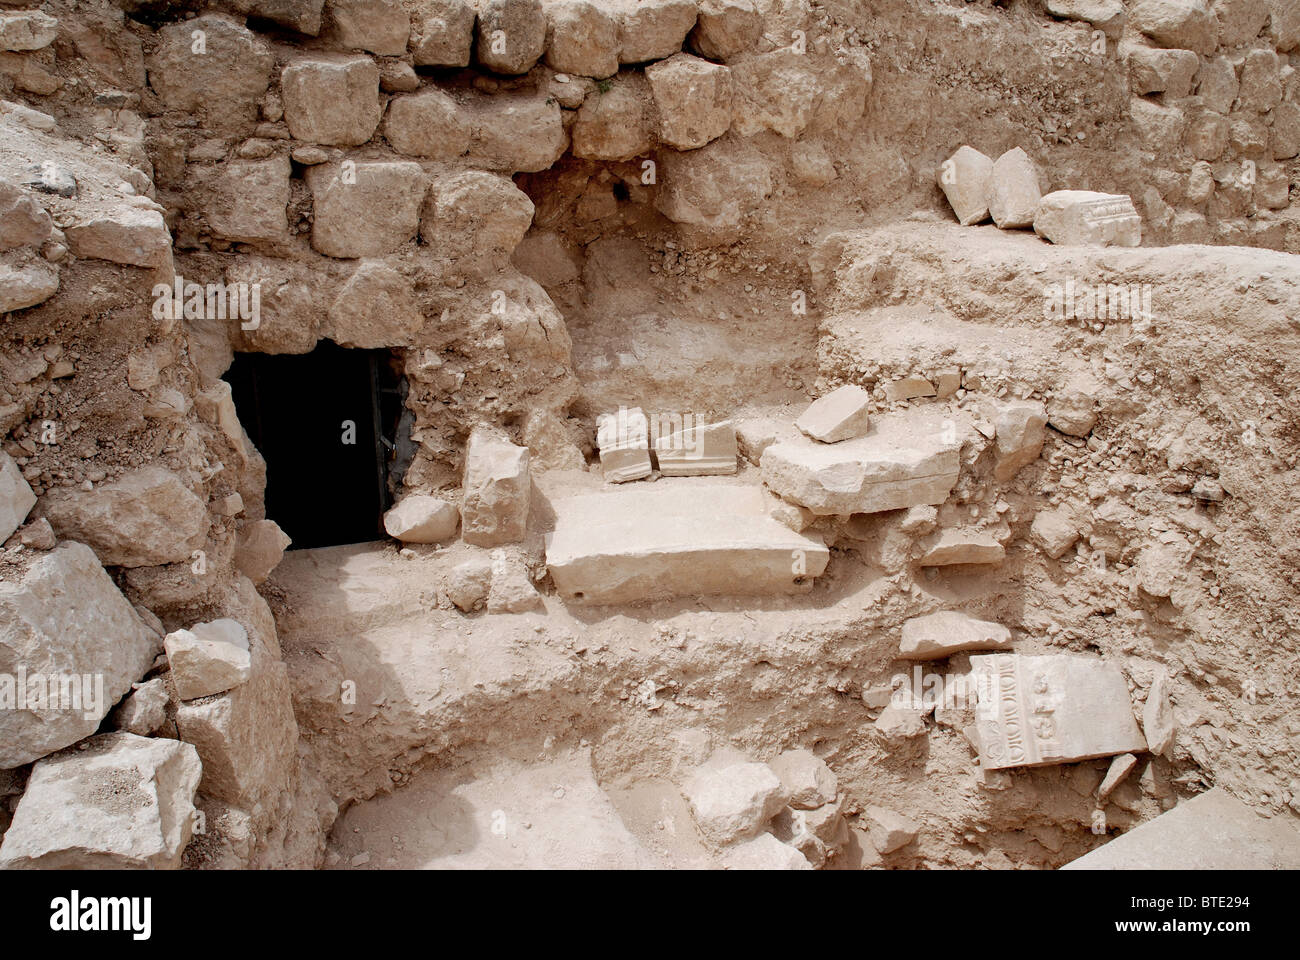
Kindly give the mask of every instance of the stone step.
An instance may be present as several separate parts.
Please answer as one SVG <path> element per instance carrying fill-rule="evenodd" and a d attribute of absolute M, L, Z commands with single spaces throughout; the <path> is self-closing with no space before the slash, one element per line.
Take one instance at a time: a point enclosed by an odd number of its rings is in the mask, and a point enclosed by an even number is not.
<path fill-rule="evenodd" d="M 825 569 L 830 553 L 819 538 L 796 533 L 768 516 L 763 491 L 758 487 L 677 478 L 638 488 L 626 488 L 554 501 L 555 531 L 547 540 L 547 562 L 558 593 L 565 599 L 585 603 L 608 604 L 709 595 L 768 595 L 804 592 Z"/>

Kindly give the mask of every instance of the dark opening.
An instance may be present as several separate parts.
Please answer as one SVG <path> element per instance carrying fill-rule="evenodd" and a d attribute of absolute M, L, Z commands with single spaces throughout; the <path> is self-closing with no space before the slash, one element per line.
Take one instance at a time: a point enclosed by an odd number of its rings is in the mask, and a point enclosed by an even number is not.
<path fill-rule="evenodd" d="M 383 538 L 382 515 L 393 503 L 393 493 L 408 462 L 409 428 L 404 405 L 406 386 L 397 357 L 387 350 L 346 349 L 324 340 L 308 355 L 238 354 L 226 375 L 240 420 L 267 464 L 266 514 L 293 539 L 291 549 L 364 542 Z"/>

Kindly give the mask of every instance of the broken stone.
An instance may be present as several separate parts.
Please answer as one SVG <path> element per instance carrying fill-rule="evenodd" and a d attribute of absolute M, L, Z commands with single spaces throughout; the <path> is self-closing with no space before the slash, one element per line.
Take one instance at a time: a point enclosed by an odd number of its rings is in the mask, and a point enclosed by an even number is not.
<path fill-rule="evenodd" d="M 748 55 L 732 60 L 731 77 L 734 87 L 733 117 L 734 129 L 741 137 L 751 137 L 765 130 L 770 130 L 790 139 L 798 138 L 812 123 L 820 101 L 831 101 L 840 90 L 831 91 L 826 88 L 826 78 L 817 74 L 809 65 L 809 58 L 786 47 L 766 53 Z"/>
<path fill-rule="evenodd" d="M 412 494 L 404 497 L 384 515 L 385 530 L 391 536 L 405 543 L 438 543 L 453 538 L 459 524 L 459 511 L 455 505 L 436 497 Z"/>
<path fill-rule="evenodd" d="M 31 549 L 43 551 L 52 550 L 57 544 L 57 538 L 47 520 L 43 517 L 21 527 L 18 533 L 19 539 L 23 546 Z"/>
<path fill-rule="evenodd" d="M 1048 424 L 1060 432 L 1071 436 L 1086 437 L 1094 427 L 1097 419 L 1095 399 L 1092 394 L 1082 390 L 1068 389 L 1055 393 L 1047 405 Z"/>
<path fill-rule="evenodd" d="M 390 105 L 384 127 L 384 135 L 397 152 L 410 156 L 438 159 L 452 159 L 464 155 L 469 147 L 471 132 L 455 101 L 434 86 L 414 94 L 394 98 Z"/>
<path fill-rule="evenodd" d="M 80 543 L 65 543 L 35 559 L 19 581 L 0 582 L 0 706 L 0 770 L 28 763 L 90 735 L 113 706 L 150 667 L 160 648 L 159 638 L 147 628 L 87 546 Z M 26 683 L 14 685 L 21 673 Z"/>
<path fill-rule="evenodd" d="M 937 396 L 937 389 L 929 380 L 918 376 L 912 376 L 893 381 L 884 385 L 886 399 L 892 402 L 904 401 L 917 398 Z"/>
<path fill-rule="evenodd" d="M 1141 240 L 1141 220 L 1128 196 L 1076 190 L 1060 190 L 1043 196 L 1033 220 L 1035 233 L 1055 244 L 1070 245 L 1095 244 L 1099 245 L 1138 246 Z"/>
<path fill-rule="evenodd" d="M 737 472 L 737 444 L 734 426 L 729 422 L 693 426 L 656 439 L 655 452 L 658 468 L 663 476 L 729 475 Z"/>
<path fill-rule="evenodd" d="M 204 117 L 204 128 L 219 132 L 234 132 L 256 121 L 257 107 L 267 92 L 275 59 L 269 44 L 242 25 L 220 15 L 206 15 L 169 24 L 158 30 L 159 44 L 149 61 L 149 84 L 168 109 L 195 114 Z M 201 33 L 206 53 L 200 56 L 194 54 L 195 32 Z"/>
<path fill-rule="evenodd" d="M 359 161 L 346 173 L 340 163 L 322 164 L 308 168 L 305 177 L 312 194 L 315 214 L 311 235 L 311 246 L 320 253 L 339 258 L 377 257 L 392 252 L 416 236 L 428 181 L 422 167 L 414 162 Z"/>
<path fill-rule="evenodd" d="M 926 726 L 924 720 L 926 711 L 906 706 L 897 705 L 891 701 L 874 722 L 874 729 L 886 740 L 912 739 L 926 734 Z"/>
<path fill-rule="evenodd" d="M 977 225 L 989 217 L 989 199 L 993 166 L 992 159 L 970 146 L 964 144 L 940 167 L 939 184 L 961 225 Z"/>
<path fill-rule="evenodd" d="M 469 66 L 473 43 L 476 12 L 469 0 L 423 0 L 416 8 L 412 26 L 411 47 L 414 64 L 418 66 L 453 67 Z"/>
<path fill-rule="evenodd" d="M 997 457 L 994 470 L 995 478 L 1002 483 L 1012 479 L 1018 471 L 1039 457 L 1046 438 L 1047 418 L 1041 403 L 1030 401 L 1016 401 L 1001 405 L 995 423 Z"/>
<path fill-rule="evenodd" d="M 876 421 L 874 431 L 866 436 L 827 445 L 804 437 L 776 442 L 765 450 L 760 460 L 764 482 L 785 499 L 806 507 L 819 516 L 877 512 L 945 502 L 958 477 L 960 444 L 937 419 L 909 415 L 883 417 Z"/>
<path fill-rule="evenodd" d="M 974 655 L 970 659 L 977 690 L 976 722 L 982 767 L 989 770 L 1062 763 L 1126 753 L 1146 752 L 1147 746 L 1134 720 L 1128 687 L 1121 672 L 1112 665 L 1090 658 L 1060 655 L 1030 656 L 1015 654 Z"/>
<path fill-rule="evenodd" d="M 1177 732 L 1177 722 L 1170 700 L 1170 686 L 1167 673 L 1162 669 L 1157 669 L 1148 693 L 1143 712 L 1142 724 L 1148 747 L 1152 755 L 1167 755 L 1174 744 Z"/>
<path fill-rule="evenodd" d="M 181 700 L 192 700 L 225 692 L 247 681 L 252 670 L 247 631 L 237 621 L 230 619 L 219 620 L 197 624 L 187 630 L 178 630 L 167 635 L 163 643 L 171 669 L 172 679 Z"/>
<path fill-rule="evenodd" d="M 1170 99 L 1178 99 L 1189 95 L 1193 79 L 1200 67 L 1200 59 L 1193 51 L 1155 49 L 1144 47 L 1134 47 L 1128 53 L 1130 87 L 1133 93 L 1143 95 L 1154 93 L 1165 93 Z"/>
<path fill-rule="evenodd" d="M 768 517 L 763 492 L 756 487 L 681 482 L 677 485 L 644 486 L 553 501 L 557 522 L 545 555 L 557 591 L 568 600 L 590 603 L 621 603 L 683 596 L 780 594 L 806 591 L 808 581 L 824 572 L 830 553 L 818 538 L 797 534 Z"/>
<path fill-rule="evenodd" d="M 279 563 L 292 539 L 273 521 L 264 519 L 245 523 L 240 529 L 234 556 L 234 566 L 257 586 L 264 582 Z"/>
<path fill-rule="evenodd" d="M 58 20 L 38 10 L 0 11 L 0 50 L 11 51 L 34 51 L 44 48 L 55 40 L 58 30 Z"/>
<path fill-rule="evenodd" d="M 915 840 L 919 832 L 919 825 L 913 819 L 886 808 L 874 805 L 868 805 L 863 812 L 870 821 L 868 832 L 872 844 L 880 854 L 885 855 L 895 852 Z"/>
<path fill-rule="evenodd" d="M 77 183 L 74 175 L 67 167 L 55 161 L 49 160 L 27 167 L 20 184 L 41 193 L 75 199 L 77 195 Z"/>
<path fill-rule="evenodd" d="M 1120 782 L 1124 780 L 1137 764 L 1137 759 L 1131 752 L 1114 757 L 1108 770 L 1097 790 L 1097 797 L 1099 801 L 1104 801 Z"/>
<path fill-rule="evenodd" d="M 550 38 L 546 53 L 546 64 L 560 73 L 596 78 L 604 78 L 616 74 L 619 68 L 618 49 L 618 25 L 614 17 L 587 0 L 551 0 L 546 7 L 549 24 Z"/>
<path fill-rule="evenodd" d="M 869 429 L 870 394 L 861 387 L 854 385 L 844 385 L 813 402 L 795 422 L 795 426 L 806 435 L 824 443 L 833 443 L 863 436 Z"/>
<path fill-rule="evenodd" d="M 134 690 L 114 710 L 108 720 L 114 729 L 142 736 L 150 736 L 160 729 L 167 720 L 166 710 L 170 701 L 165 680 L 158 678 L 147 682 L 133 684 Z"/>
<path fill-rule="evenodd" d="M 546 47 L 548 22 L 541 0 L 483 0 L 478 9 L 476 57 L 481 65 L 496 73 L 514 75 L 526 73 L 541 57 Z"/>
<path fill-rule="evenodd" d="M 994 622 L 979 620 L 957 611 L 943 611 L 906 620 L 903 624 L 899 655 L 906 659 L 921 660 L 940 659 L 961 651 L 990 649 L 997 650 L 1009 649 L 1012 635 L 1006 627 Z"/>
<path fill-rule="evenodd" d="M 9 538 L 25 521 L 36 501 L 36 497 L 17 464 L 8 453 L 0 451 L 0 545 Z"/>
<path fill-rule="evenodd" d="M 791 807 L 801 810 L 812 810 L 835 801 L 838 791 L 838 781 L 826 763 L 810 751 L 803 749 L 796 749 L 780 753 L 768 766 L 781 782 L 786 801 Z"/>
<path fill-rule="evenodd" d="M 0 262 L 0 314 L 9 313 L 34 307 L 50 299 L 59 290 L 60 276 L 58 268 L 37 258 L 31 258 L 17 268 L 6 262 Z"/>
<path fill-rule="evenodd" d="M 600 456 L 604 479 L 611 483 L 621 483 L 648 477 L 653 469 L 649 448 L 649 421 L 640 407 L 628 409 L 622 407 L 617 413 L 597 415 L 597 446 Z"/>
<path fill-rule="evenodd" d="M 399 0 L 331 0 L 330 6 L 337 39 L 342 46 L 366 51 L 383 56 L 400 56 L 406 53 L 411 28 L 410 17 Z"/>
<path fill-rule="evenodd" d="M 1125 15 L 1125 8 L 1121 0 L 1047 0 L 1047 10 L 1054 17 L 1091 23 L 1107 33 L 1122 26 Z"/>
<path fill-rule="evenodd" d="M 619 0 L 616 9 L 620 17 L 619 23 L 620 63 L 633 64 L 666 59 L 680 50 L 685 39 L 695 25 L 698 13 L 695 0 Z"/>
<path fill-rule="evenodd" d="M 235 0 L 236 9 L 255 18 L 265 19 L 287 28 L 309 36 L 317 36 L 320 31 L 325 0 Z"/>
<path fill-rule="evenodd" d="M 711 843 L 722 845 L 759 834 L 768 822 L 785 804 L 784 791 L 780 779 L 767 765 L 760 763 L 738 763 L 719 768 L 705 768 L 696 773 L 683 791 L 701 833 Z"/>
<path fill-rule="evenodd" d="M 796 532 L 802 533 L 816 522 L 817 518 L 812 512 L 801 506 L 789 503 L 774 494 L 770 495 L 771 505 L 769 511 L 769 516 Z"/>
<path fill-rule="evenodd" d="M 526 531 L 530 503 L 531 483 L 529 468 L 529 451 L 480 428 L 471 433 L 466 449 L 461 513 L 464 542 L 479 546 L 492 547 L 522 540 Z"/>
<path fill-rule="evenodd" d="M 1041 197 L 1036 165 L 1024 150 L 1018 147 L 1001 155 L 993 165 L 991 172 L 988 203 L 991 216 L 999 228 L 1006 229 L 1032 226 Z"/>
<path fill-rule="evenodd" d="M 489 594 L 493 571 L 492 565 L 487 557 L 477 556 L 456 565 L 448 575 L 447 586 L 448 597 L 457 608 L 466 613 L 471 612 L 485 602 Z"/>
<path fill-rule="evenodd" d="M 76 256 L 85 259 L 99 259 L 126 265 L 142 267 L 163 267 L 171 264 L 171 236 L 161 213 L 156 210 L 133 206 L 121 206 L 107 212 L 79 214 L 75 220 L 64 227 L 69 247 Z"/>
<path fill-rule="evenodd" d="M 755 212 L 773 190 L 772 168 L 769 160 L 746 140 L 725 135 L 699 149 L 682 152 L 670 151 L 661 156 L 661 187 L 655 199 L 656 208 L 671 221 L 697 229 L 707 236 L 726 236 L 739 229 L 746 218 Z"/>
<path fill-rule="evenodd" d="M 1000 564 L 1005 556 L 1005 548 L 990 532 L 956 529 L 942 531 L 919 560 L 921 567 L 929 567 L 960 564 Z"/>
<path fill-rule="evenodd" d="M 340 291 L 329 311 L 328 326 L 331 338 L 343 347 L 373 349 L 411 344 L 425 321 L 408 280 L 381 260 L 362 260 Z"/>
<path fill-rule="evenodd" d="M 659 114 L 659 137 L 662 142 L 678 150 L 691 150 L 701 147 L 725 133 L 731 124 L 733 95 L 730 69 L 681 52 L 666 60 L 648 66 L 645 71 Z"/>
<path fill-rule="evenodd" d="M 489 593 L 487 599 L 488 613 L 505 613 L 514 614 L 545 609 L 541 597 L 529 577 L 526 566 L 517 560 L 501 556 L 493 559 Z"/>
<path fill-rule="evenodd" d="M 0 869 L 178 869 L 195 821 L 193 799 L 201 777 L 200 760 L 193 746 L 170 739 L 150 739 L 127 733 L 108 733 L 89 740 L 84 749 L 66 750 L 36 763 L 0 850 Z"/>
<path fill-rule="evenodd" d="M 1060 868 L 1067 870 L 1292 870 L 1300 868 L 1300 830 L 1280 816 L 1266 820 L 1221 787 L 1216 787 L 1125 833 Z"/>
<path fill-rule="evenodd" d="M 1219 23 L 1205 0 L 1141 0 L 1129 10 L 1129 23 L 1163 47 L 1188 49 L 1202 55 L 1212 54 L 1219 43 Z"/>
<path fill-rule="evenodd" d="M 24 246 L 38 247 L 49 238 L 53 229 L 53 224 L 49 215 L 30 191 L 6 182 L 0 182 L 0 253 Z"/>
<path fill-rule="evenodd" d="M 284 68 L 281 81 L 286 123 L 295 139 L 324 146 L 356 146 L 369 141 L 378 127 L 382 114 L 379 98 L 379 67 L 367 56 L 314 55 L 293 60 Z"/>
<path fill-rule="evenodd" d="M 782 842 L 770 833 L 763 833 L 757 837 L 736 844 L 728 848 L 722 856 L 722 865 L 729 870 L 808 870 L 814 867 L 799 850 Z"/>
<path fill-rule="evenodd" d="M 572 129 L 574 157 L 606 161 L 625 161 L 649 153 L 653 149 L 655 124 L 652 94 L 644 75 L 639 73 L 624 73 L 617 76 L 603 93 L 587 97 L 582 104 Z"/>
<path fill-rule="evenodd" d="M 1066 509 L 1050 511 L 1040 511 L 1035 516 L 1030 528 L 1030 538 L 1050 559 L 1058 559 L 1078 541 L 1079 533 L 1075 521 Z"/>
<path fill-rule="evenodd" d="M 700 0 L 697 24 L 690 34 L 690 45 L 700 56 L 723 61 L 756 45 L 763 34 L 763 17 L 751 0 Z"/>
<path fill-rule="evenodd" d="M 203 544 L 209 527 L 206 505 L 173 474 L 162 467 L 152 466 L 134 469 L 115 482 L 103 484 L 91 491 L 63 487 L 46 494 L 43 503 L 44 513 L 61 539 L 77 540 L 91 547 L 104 565 L 135 567 L 188 561 Z"/>
<path fill-rule="evenodd" d="M 408 93 L 417 91 L 420 87 L 420 78 L 411 65 L 403 61 L 386 61 L 380 65 L 380 86 L 382 91 L 392 93 Z M 311 162 L 324 162 L 328 157 L 328 152 L 316 147 L 295 148 L 295 160 L 299 151 L 313 151 L 313 155 L 320 155 L 321 159 Z"/>

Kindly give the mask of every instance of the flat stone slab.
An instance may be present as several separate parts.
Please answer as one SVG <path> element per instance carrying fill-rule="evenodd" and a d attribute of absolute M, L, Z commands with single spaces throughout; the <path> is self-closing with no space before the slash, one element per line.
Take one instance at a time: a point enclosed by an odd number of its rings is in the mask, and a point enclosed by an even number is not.
<path fill-rule="evenodd" d="M 548 537 L 546 559 L 557 590 L 566 600 L 602 604 L 668 599 L 685 596 L 790 594 L 807 590 L 812 579 L 824 572 L 830 553 L 820 539 L 797 533 L 768 516 L 763 492 L 759 487 L 685 480 L 661 481 L 653 486 L 631 487 L 553 501 L 555 532 Z"/>
<path fill-rule="evenodd" d="M 1127 683 L 1118 668 L 1101 660 L 1063 655 L 1029 656 L 1015 654 L 971 655 L 971 666 L 977 692 L 976 719 L 981 765 L 986 770 L 1065 763 L 1120 754 L 1145 752 L 1147 747 L 1133 714 Z"/>
<path fill-rule="evenodd" d="M 944 503 L 958 477 L 960 442 L 954 425 L 935 416 L 908 414 L 879 418 L 868 435 L 828 445 L 802 436 L 774 443 L 763 452 L 760 463 L 765 484 L 785 499 L 804 506 L 817 515 L 845 515 L 902 509 L 918 505 Z"/>
<path fill-rule="evenodd" d="M 814 401 L 794 423 L 803 434 L 826 443 L 833 443 L 864 435 L 869 429 L 870 419 L 871 395 L 861 387 L 854 385 L 845 385 Z"/>
<path fill-rule="evenodd" d="M 1008 628 L 995 622 L 979 620 L 957 611 L 942 611 L 906 620 L 903 624 L 899 656 L 908 659 L 924 660 L 944 658 L 956 652 L 984 649 L 1002 650 L 1011 647 L 1011 635 Z"/>
<path fill-rule="evenodd" d="M 1097 849 L 1063 866 L 1063 870 L 1216 870 L 1248 869 L 1269 870 L 1300 868 L 1300 831 L 1284 817 L 1266 819 L 1218 786 L 1112 840 Z"/>

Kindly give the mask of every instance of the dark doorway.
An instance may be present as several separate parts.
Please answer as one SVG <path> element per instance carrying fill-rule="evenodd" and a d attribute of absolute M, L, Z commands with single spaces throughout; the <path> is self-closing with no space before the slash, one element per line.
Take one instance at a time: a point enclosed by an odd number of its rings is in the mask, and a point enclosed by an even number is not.
<path fill-rule="evenodd" d="M 364 542 L 383 538 L 382 517 L 392 501 L 389 468 L 393 460 L 406 386 L 396 357 L 388 350 L 346 349 L 324 340 L 308 355 L 238 354 L 226 375 L 240 420 L 267 464 L 266 514 L 292 538 L 292 549 Z"/>

